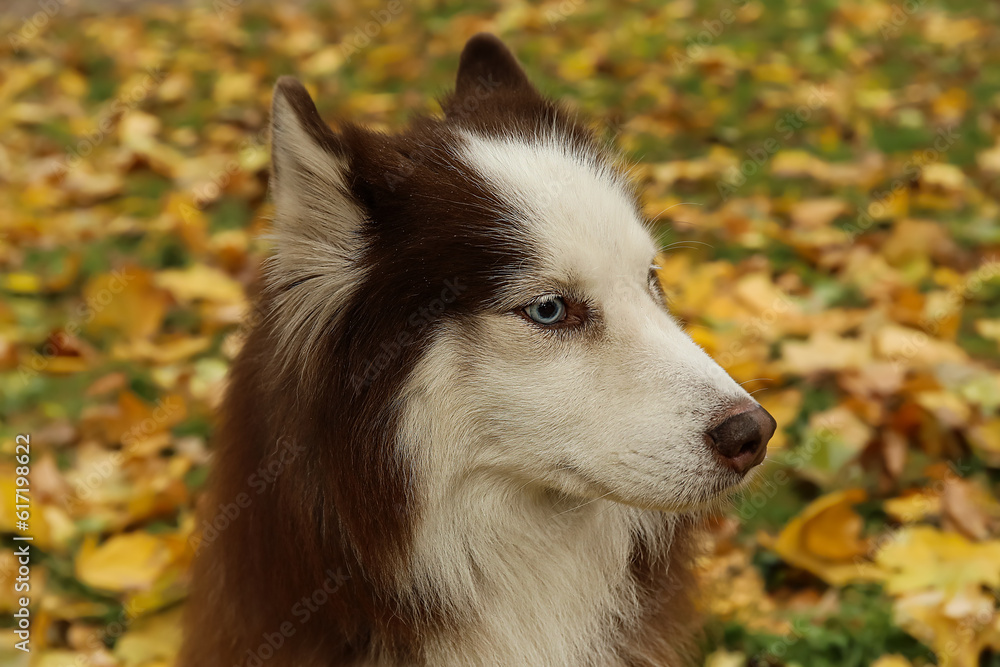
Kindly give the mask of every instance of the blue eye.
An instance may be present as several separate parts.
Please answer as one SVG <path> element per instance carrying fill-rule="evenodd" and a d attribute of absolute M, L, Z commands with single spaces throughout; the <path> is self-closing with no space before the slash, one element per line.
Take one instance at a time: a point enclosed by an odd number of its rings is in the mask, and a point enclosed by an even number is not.
<path fill-rule="evenodd" d="M 539 324 L 544 325 L 551 325 L 556 324 L 565 319 L 567 311 L 566 305 L 564 301 L 561 297 L 550 297 L 545 300 L 525 307 L 525 312 L 530 319 Z"/>

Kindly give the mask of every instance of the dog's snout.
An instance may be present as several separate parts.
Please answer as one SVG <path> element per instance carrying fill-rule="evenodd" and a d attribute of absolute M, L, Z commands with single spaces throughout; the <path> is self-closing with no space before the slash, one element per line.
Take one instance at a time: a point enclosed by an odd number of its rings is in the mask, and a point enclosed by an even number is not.
<path fill-rule="evenodd" d="M 728 466 L 740 474 L 744 474 L 762 461 L 766 453 L 766 447 L 777 426 L 772 416 L 757 404 L 750 409 L 730 415 L 709 431 L 709 438 L 720 459 Z"/>

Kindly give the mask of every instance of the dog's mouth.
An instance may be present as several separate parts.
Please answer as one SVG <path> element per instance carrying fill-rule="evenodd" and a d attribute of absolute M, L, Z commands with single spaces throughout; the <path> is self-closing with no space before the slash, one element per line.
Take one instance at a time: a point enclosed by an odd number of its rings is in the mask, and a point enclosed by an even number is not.
<path fill-rule="evenodd" d="M 753 485 L 758 476 L 761 465 L 766 458 L 766 451 L 762 450 L 755 455 L 755 461 L 743 472 L 714 460 L 710 470 L 691 474 L 702 479 L 695 491 L 667 502 L 648 496 L 635 496 L 624 490 L 609 484 L 570 462 L 564 462 L 559 466 L 563 473 L 568 473 L 582 484 L 574 490 L 565 488 L 557 493 L 580 498 L 587 498 L 592 502 L 596 500 L 605 500 L 640 509 L 676 513 L 714 511 L 721 511 L 732 505 L 735 497 Z"/>
<path fill-rule="evenodd" d="M 721 475 L 703 490 L 699 497 L 691 500 L 675 511 L 692 512 L 717 512 L 724 511 L 733 504 L 735 498 L 748 487 L 751 479 L 756 476 L 753 470 L 737 478 L 730 473 Z"/>
<path fill-rule="evenodd" d="M 689 500 L 678 507 L 671 508 L 671 511 L 690 512 L 721 512 L 731 508 L 740 496 L 753 488 L 759 477 L 766 456 L 761 454 L 758 460 L 745 472 L 738 473 L 726 467 L 722 467 L 714 474 L 708 475 L 707 483 L 702 488 L 698 497 Z"/>

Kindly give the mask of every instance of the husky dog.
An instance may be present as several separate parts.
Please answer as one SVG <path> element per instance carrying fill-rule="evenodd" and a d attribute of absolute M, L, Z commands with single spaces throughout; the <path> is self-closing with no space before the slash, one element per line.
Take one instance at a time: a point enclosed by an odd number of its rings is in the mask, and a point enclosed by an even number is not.
<path fill-rule="evenodd" d="M 666 309 L 653 264 L 658 250 L 618 160 L 566 111 L 536 91 L 513 55 L 492 35 L 472 37 L 461 55 L 455 91 L 443 101 L 444 118 L 418 118 L 401 134 L 387 135 L 346 123 L 331 131 L 300 82 L 281 78 L 272 97 L 274 244 L 245 345 L 233 365 L 221 419 L 180 664 L 184 667 L 482 666 L 595 667 L 679 666 L 690 661 L 697 634 L 690 575 L 693 517 L 731 492 L 763 458 L 775 421 L 685 334 Z"/>

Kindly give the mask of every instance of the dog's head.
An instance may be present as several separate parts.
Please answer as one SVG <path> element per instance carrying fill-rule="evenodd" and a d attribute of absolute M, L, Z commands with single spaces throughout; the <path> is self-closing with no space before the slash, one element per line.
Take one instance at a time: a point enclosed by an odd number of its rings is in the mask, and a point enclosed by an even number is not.
<path fill-rule="evenodd" d="M 686 335 L 667 310 L 656 276 L 656 247 L 628 181 L 607 151 L 562 109 L 539 94 L 509 51 L 494 37 L 480 34 L 469 41 L 462 55 L 455 92 L 444 101 L 444 120 L 420 119 L 401 135 L 387 136 L 347 124 L 335 133 L 322 121 L 304 87 L 290 79 L 279 81 L 272 106 L 276 251 L 267 280 L 279 359 L 316 386 L 334 387 L 344 424 L 329 424 L 364 439 L 370 429 L 404 475 L 409 493 L 428 469 L 452 487 L 478 475 L 521 489 L 609 499 L 641 507 L 680 511 L 712 501 L 736 485 L 763 458 L 775 421 Z M 326 353 L 333 363 L 316 363 Z"/>

